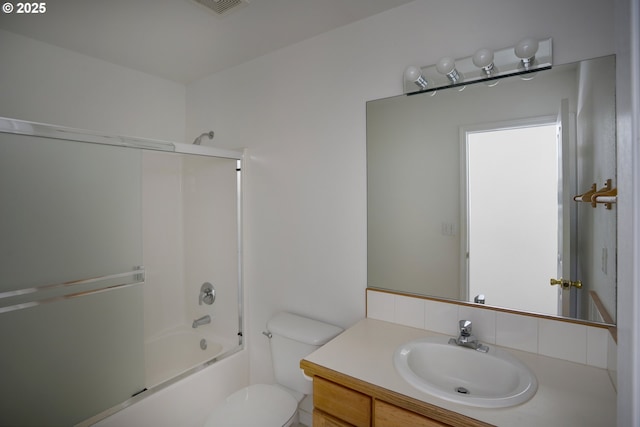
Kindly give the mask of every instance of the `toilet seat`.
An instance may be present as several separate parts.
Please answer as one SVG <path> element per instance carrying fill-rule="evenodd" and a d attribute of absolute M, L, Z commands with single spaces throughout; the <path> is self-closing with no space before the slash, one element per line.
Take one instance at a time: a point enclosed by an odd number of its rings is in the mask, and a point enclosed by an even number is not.
<path fill-rule="evenodd" d="M 297 411 L 298 402 L 291 394 L 276 385 L 256 384 L 244 388 L 234 393 L 225 399 L 224 403 L 214 409 L 206 421 L 205 427 L 287 427 L 292 423 Z"/>

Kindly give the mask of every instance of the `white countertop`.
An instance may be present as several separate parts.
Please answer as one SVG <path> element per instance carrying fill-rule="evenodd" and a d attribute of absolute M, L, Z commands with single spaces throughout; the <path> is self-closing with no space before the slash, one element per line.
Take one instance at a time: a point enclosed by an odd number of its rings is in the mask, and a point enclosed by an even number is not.
<path fill-rule="evenodd" d="M 520 405 L 508 408 L 492 409 L 478 408 L 449 402 L 417 390 L 400 377 L 393 364 L 393 354 L 398 346 L 412 340 L 429 336 L 442 336 L 433 332 L 372 319 L 364 319 L 304 359 L 316 364 L 372 384 L 496 426 L 540 427 L 553 427 L 590 426 L 597 427 L 616 425 L 616 393 L 606 370 L 585 365 L 502 347 L 526 364 L 536 375 L 538 382 L 538 391 L 532 399 Z"/>

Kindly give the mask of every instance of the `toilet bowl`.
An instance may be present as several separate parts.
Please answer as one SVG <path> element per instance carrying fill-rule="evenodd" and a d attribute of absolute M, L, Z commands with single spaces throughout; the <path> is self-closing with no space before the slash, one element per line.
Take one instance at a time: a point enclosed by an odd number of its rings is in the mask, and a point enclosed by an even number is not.
<path fill-rule="evenodd" d="M 234 393 L 212 411 L 206 421 L 203 427 L 290 427 L 297 421 L 298 404 L 304 397 L 312 392 L 312 382 L 304 376 L 299 366 L 300 360 L 305 357 L 343 331 L 343 329 L 335 326 L 290 313 L 280 312 L 268 321 L 265 335 L 269 336 L 273 367 L 277 384 L 253 384 Z"/>
<path fill-rule="evenodd" d="M 206 422 L 204 427 L 254 427 L 259 426 L 288 427 L 292 425 L 296 417 L 298 405 L 298 401 L 291 394 L 277 385 L 256 384 L 244 388 L 227 397 L 224 402 L 212 412 Z"/>

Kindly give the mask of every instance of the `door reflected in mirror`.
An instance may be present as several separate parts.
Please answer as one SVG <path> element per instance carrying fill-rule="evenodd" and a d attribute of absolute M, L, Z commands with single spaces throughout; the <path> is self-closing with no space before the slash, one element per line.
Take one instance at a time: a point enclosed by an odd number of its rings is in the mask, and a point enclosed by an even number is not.
<path fill-rule="evenodd" d="M 615 184 L 615 56 L 611 56 L 556 67 L 538 73 L 533 80 L 525 81 L 516 76 L 504 79 L 493 87 L 480 83 L 467 86 L 464 91 L 450 89 L 367 102 L 368 256 L 368 286 L 400 292 L 473 302 L 476 295 L 484 294 L 486 304 L 515 310 L 611 323 L 615 322 L 616 282 L 616 210 L 573 201 L 573 197 L 588 190 L 595 181 L 599 189 L 608 178 Z M 584 283 L 583 289 L 550 285 L 552 279 Z M 530 142 L 517 132 L 527 128 L 547 134 L 534 136 Z M 545 218 L 546 227 L 537 222 Z"/>
<path fill-rule="evenodd" d="M 476 295 L 483 295 L 486 304 L 554 315 L 558 313 L 558 291 L 548 285 L 540 286 L 556 276 L 558 253 L 558 181 L 556 124 L 530 125 L 506 129 L 491 129 L 466 133 L 466 186 L 467 260 L 468 300 L 475 300 Z"/>

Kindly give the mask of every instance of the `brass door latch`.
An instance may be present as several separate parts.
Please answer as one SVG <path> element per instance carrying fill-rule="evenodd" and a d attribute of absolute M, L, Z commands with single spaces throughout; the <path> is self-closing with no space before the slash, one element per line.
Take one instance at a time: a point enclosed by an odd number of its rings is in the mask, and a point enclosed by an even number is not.
<path fill-rule="evenodd" d="M 562 287 L 566 289 L 572 287 L 578 288 L 578 289 L 582 288 L 582 282 L 580 281 L 573 281 L 562 279 L 555 279 L 551 278 L 550 281 L 550 285 L 552 286 L 557 285 L 561 285 Z"/>

